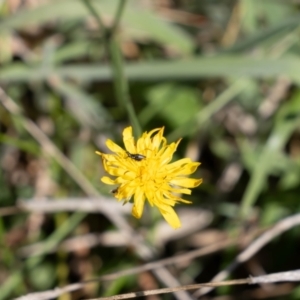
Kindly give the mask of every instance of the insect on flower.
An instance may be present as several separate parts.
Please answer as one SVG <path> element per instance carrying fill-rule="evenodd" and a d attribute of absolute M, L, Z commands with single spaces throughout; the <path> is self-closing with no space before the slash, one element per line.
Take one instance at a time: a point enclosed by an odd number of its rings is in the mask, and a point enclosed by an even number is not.
<path fill-rule="evenodd" d="M 95 152 L 101 156 L 104 168 L 107 173 L 114 177 L 102 176 L 101 181 L 109 185 L 117 185 L 117 188 L 111 191 L 116 199 L 125 203 L 133 199 L 132 215 L 139 219 L 142 215 L 146 199 L 151 206 L 157 207 L 160 212 L 168 223 L 174 228 L 178 228 L 182 225 L 173 207 L 179 203 L 192 203 L 189 201 L 181 198 L 179 194 L 191 194 L 191 188 L 197 187 L 202 183 L 202 179 L 187 178 L 187 176 L 195 172 L 200 163 L 191 161 L 188 157 L 172 162 L 171 161 L 180 141 L 174 142 L 168 145 L 166 139 L 163 135 L 164 128 L 158 128 L 145 133 L 135 142 L 132 132 L 132 127 L 126 127 L 123 132 L 123 139 L 125 150 L 110 140 L 106 140 L 106 145 L 114 153 L 110 154 Z"/>
<path fill-rule="evenodd" d="M 135 161 L 140 161 L 146 158 L 147 157 L 141 154 L 131 154 L 130 152 L 126 151 L 126 152 L 129 158 L 130 157 L 132 159 L 137 160 Z"/>
<path fill-rule="evenodd" d="M 116 194 L 118 192 L 118 188 L 116 188 L 110 191 L 112 194 Z"/>

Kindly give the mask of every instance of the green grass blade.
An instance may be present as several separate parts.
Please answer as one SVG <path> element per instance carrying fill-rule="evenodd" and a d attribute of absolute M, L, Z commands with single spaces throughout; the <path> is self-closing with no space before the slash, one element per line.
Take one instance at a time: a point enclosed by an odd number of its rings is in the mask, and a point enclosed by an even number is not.
<path fill-rule="evenodd" d="M 174 61 L 156 61 L 125 64 L 125 76 L 132 81 L 147 81 L 172 80 L 190 80 L 202 78 L 223 77 L 228 77 L 237 78 L 241 77 L 262 78 L 271 78 L 279 76 L 285 76 L 296 83 L 300 82 L 300 62 L 299 58 L 295 56 L 285 57 L 274 59 L 264 57 L 258 58 L 254 58 L 247 56 L 217 56 L 213 57 L 195 57 L 190 59 Z M 55 75 L 64 78 L 72 78 L 83 81 L 91 81 L 95 80 L 102 81 L 112 80 L 112 71 L 110 67 L 102 64 L 95 65 L 83 65 L 54 67 L 49 69 L 42 66 L 32 66 L 28 67 L 21 64 L 13 64 L 7 68 L 3 67 L 0 71 L 0 81 L 5 82 L 26 82 L 34 80 L 45 80 L 51 75 Z"/>

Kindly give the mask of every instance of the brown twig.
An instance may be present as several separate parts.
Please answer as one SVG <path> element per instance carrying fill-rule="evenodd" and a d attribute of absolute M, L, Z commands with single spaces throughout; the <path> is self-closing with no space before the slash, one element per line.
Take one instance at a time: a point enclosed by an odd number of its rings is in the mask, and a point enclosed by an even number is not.
<path fill-rule="evenodd" d="M 41 294 L 35 293 L 34 294 L 37 298 L 40 294 L 43 300 L 48 300 L 54 297 L 57 297 L 65 293 L 81 289 L 87 284 L 88 284 L 100 281 L 116 280 L 118 278 L 124 276 L 136 274 L 169 265 L 173 264 L 177 264 L 190 261 L 197 257 L 201 257 L 219 251 L 228 247 L 229 246 L 237 244 L 240 240 L 238 239 L 228 239 L 206 246 L 206 247 L 168 258 L 145 264 L 144 265 L 128 269 L 101 276 L 97 278 L 66 286 L 62 288 L 57 288 L 51 291 L 46 291 L 39 293 Z M 258 232 L 253 233 L 249 233 L 249 237 L 247 237 L 247 240 L 251 240 Z M 32 295 L 31 293 L 26 296 Z"/>
<path fill-rule="evenodd" d="M 105 212 L 108 210 L 116 211 L 121 214 L 126 214 L 130 213 L 130 206 L 122 206 L 116 201 L 108 197 L 100 196 L 99 197 L 89 198 L 77 198 L 57 199 L 53 200 L 45 198 L 46 199 L 35 199 L 23 201 L 18 201 L 18 207 L 26 211 L 33 212 L 51 213 L 67 211 L 77 211 L 93 213 Z"/>
<path fill-rule="evenodd" d="M 30 200 L 23 201 L 23 200 L 18 201 L 17 206 L 5 207 L 0 208 L 0 217 L 22 213 L 28 213 L 32 212 L 45 213 L 70 212 L 78 211 L 83 212 L 94 213 L 98 213 L 110 209 L 117 212 L 121 214 L 130 214 L 130 206 L 122 206 L 117 202 L 108 197 L 100 196 L 101 197 L 90 198 L 84 197 L 60 199 L 39 198 L 35 198 Z"/>
<path fill-rule="evenodd" d="M 126 247 L 128 243 L 122 232 L 118 231 L 110 231 L 99 234 L 91 233 L 77 236 L 67 239 L 57 246 L 51 249 L 46 253 L 54 253 L 61 250 L 65 252 L 69 252 L 74 251 L 81 249 L 89 249 L 100 245 L 108 247 Z M 21 247 L 18 251 L 17 254 L 21 256 L 22 258 L 27 257 L 31 257 L 36 255 L 40 255 L 43 251 L 44 247 L 44 242 L 40 242 L 26 246 Z"/>
<path fill-rule="evenodd" d="M 279 273 L 275 273 L 267 275 L 255 277 L 251 277 L 243 279 L 223 281 L 219 282 L 212 282 L 200 284 L 189 285 L 173 288 L 167 288 L 145 291 L 137 292 L 117 295 L 115 296 L 95 298 L 90 300 L 116 300 L 134 298 L 144 296 L 163 294 L 168 293 L 172 293 L 183 290 L 191 290 L 205 287 L 209 287 L 213 288 L 223 286 L 238 285 L 249 284 L 268 283 L 293 281 L 300 281 L 300 270 L 295 270 L 293 271 L 283 272 Z M 31 300 L 30 298 L 25 300 Z"/>
<path fill-rule="evenodd" d="M 114 296 L 89 299 L 87 300 L 114 300 L 127 299 L 145 296 L 154 295 L 164 294 L 169 293 L 174 293 L 180 291 L 184 291 L 197 289 L 205 287 L 216 288 L 214 287 L 227 286 L 250 284 L 272 283 L 279 282 L 295 282 L 300 281 L 300 270 L 295 270 L 293 271 L 275 273 L 267 275 L 255 277 L 251 277 L 243 279 L 232 280 L 217 282 L 211 282 L 198 284 L 188 285 L 178 287 L 157 289 L 116 295 Z M 78 284 L 74 284 L 64 288 L 58 288 L 54 290 L 40 293 L 35 293 L 17 298 L 14 300 L 44 300 L 57 297 L 57 291 L 70 292 L 76 290 Z"/>
<path fill-rule="evenodd" d="M 270 88 L 269 93 L 265 99 L 264 99 L 259 107 L 258 111 L 261 117 L 265 119 L 269 118 L 272 114 L 273 115 L 278 108 L 280 104 L 284 99 L 291 85 L 291 81 L 285 77 L 284 78 L 283 76 L 278 78 L 274 85 Z"/>
<path fill-rule="evenodd" d="M 1 217 L 6 216 L 17 214 L 24 212 L 23 209 L 17 206 L 12 206 L 8 207 L 4 207 L 0 208 L 0 215 Z"/>
<path fill-rule="evenodd" d="M 227 268 L 223 270 L 213 277 L 212 282 L 217 281 L 221 281 L 225 279 L 238 265 L 246 261 L 253 256 L 262 248 L 266 245 L 273 239 L 284 232 L 300 224 L 300 214 L 295 214 L 297 215 L 290 216 L 278 222 L 275 226 L 268 230 L 260 236 L 243 251 L 239 254 L 236 258 Z M 195 292 L 193 296 L 198 297 L 204 295 L 211 291 L 214 288 L 210 287 Z"/>

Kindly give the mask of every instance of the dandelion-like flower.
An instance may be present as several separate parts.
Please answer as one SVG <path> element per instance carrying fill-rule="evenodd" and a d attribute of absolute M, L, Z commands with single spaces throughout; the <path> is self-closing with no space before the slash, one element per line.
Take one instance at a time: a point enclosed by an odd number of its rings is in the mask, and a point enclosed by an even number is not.
<path fill-rule="evenodd" d="M 138 139 L 136 143 L 132 134 L 132 127 L 126 127 L 123 132 L 123 139 L 126 151 L 109 139 L 106 142 L 107 147 L 115 154 L 106 154 L 96 151 L 102 158 L 105 171 L 116 178 L 112 179 L 106 176 L 102 177 L 101 181 L 109 185 L 119 185 L 112 192 L 119 201 L 123 200 L 125 205 L 133 197 L 134 201 L 132 212 L 134 217 L 139 218 L 142 216 L 145 200 L 148 200 L 151 206 L 156 206 L 159 210 L 167 222 L 174 228 L 179 228 L 181 225 L 179 218 L 173 208 L 177 202 L 192 203 L 181 198 L 178 194 L 191 194 L 190 188 L 198 187 L 202 182 L 202 179 L 196 179 L 185 177 L 195 172 L 200 163 L 198 162 L 193 162 L 188 158 L 184 158 L 174 162 L 170 163 L 180 141 L 174 142 L 168 145 L 166 139 L 163 135 L 164 128 L 158 128 L 145 133 Z"/>

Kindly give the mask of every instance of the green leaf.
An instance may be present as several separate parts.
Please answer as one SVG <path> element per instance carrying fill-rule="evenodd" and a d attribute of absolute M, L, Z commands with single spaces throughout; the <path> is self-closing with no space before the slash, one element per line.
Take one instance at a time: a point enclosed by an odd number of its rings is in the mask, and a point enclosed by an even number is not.
<path fill-rule="evenodd" d="M 121 22 L 121 27 L 123 35 L 145 42 L 145 40 L 152 40 L 165 46 L 169 46 L 184 54 L 190 54 L 194 47 L 193 39 L 184 31 L 170 22 L 165 21 L 158 17 L 156 12 L 143 8 L 139 1 L 131 0 L 126 7 Z M 24 27 L 33 25 L 40 26 L 48 22 L 53 21 L 53 17 L 62 22 L 70 20 L 82 20 L 91 16 L 80 0 L 56 0 L 32 9 L 22 10 L 15 14 L 7 17 L 0 22 L 0 32 L 15 29 L 23 29 Z M 103 0 L 99 1 L 95 0 L 91 3 L 95 9 L 100 15 L 106 19 L 113 19 L 119 1 Z"/>
<path fill-rule="evenodd" d="M 20 140 L 19 138 L 15 138 L 8 135 L 2 134 L 0 132 L 0 143 L 7 144 L 13 146 L 26 152 L 27 152 L 31 153 L 35 155 L 39 154 L 40 150 L 40 148 L 36 143 L 32 141 Z"/>
<path fill-rule="evenodd" d="M 274 127 L 260 154 L 255 161 L 251 175 L 251 177 L 244 194 L 242 200 L 240 214 L 242 218 L 246 217 L 249 212 L 249 210 L 253 205 L 260 194 L 263 188 L 266 184 L 268 175 L 274 171 L 274 167 L 279 165 L 276 162 L 288 140 L 296 128 L 300 126 L 300 93 L 297 93 L 295 97 L 285 104 L 278 113 L 277 119 Z M 241 151 L 242 155 L 243 151 Z"/>
<path fill-rule="evenodd" d="M 247 56 L 222 56 L 211 57 L 195 57 L 188 59 L 173 61 L 157 61 L 133 63 L 128 63 L 125 67 L 125 74 L 129 80 L 134 81 L 184 80 L 190 80 L 202 78 L 211 78 L 215 77 L 236 78 L 244 77 L 257 78 L 273 78 L 279 76 L 285 76 L 297 84 L 300 82 L 300 61 L 298 57 L 291 56 L 274 59 L 264 57 L 258 58 L 254 58 Z M 46 68 L 42 65 L 32 66 L 27 66 L 15 63 L 10 66 L 1 68 L 0 73 L 0 80 L 3 82 L 26 82 L 34 80 L 44 80 L 53 75 L 64 78 L 72 78 L 83 81 L 103 81 L 112 80 L 112 72 L 111 67 L 103 64 L 63 66 Z"/>
<path fill-rule="evenodd" d="M 140 113 L 139 118 L 142 125 L 144 125 L 157 115 L 159 115 L 165 120 L 166 120 L 175 128 L 182 125 L 187 122 L 192 118 L 194 118 L 196 114 L 200 107 L 199 104 L 200 97 L 195 89 L 183 86 L 171 84 L 162 84 L 154 87 L 149 90 L 146 97 L 148 101 L 149 105 L 145 107 L 143 111 Z"/>

